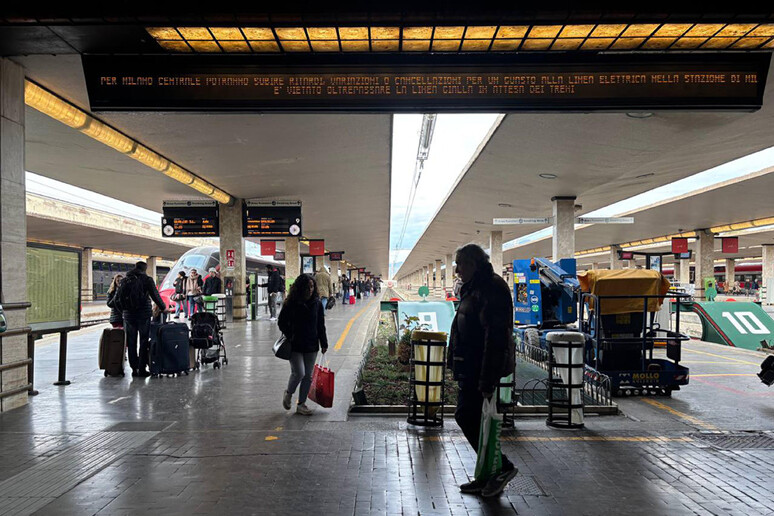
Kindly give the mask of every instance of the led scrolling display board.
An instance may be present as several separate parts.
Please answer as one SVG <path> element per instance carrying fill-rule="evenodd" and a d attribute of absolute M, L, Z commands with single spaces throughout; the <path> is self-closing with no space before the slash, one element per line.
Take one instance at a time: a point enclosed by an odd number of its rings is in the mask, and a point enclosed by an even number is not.
<path fill-rule="evenodd" d="M 164 201 L 163 206 L 162 229 L 162 237 L 219 237 L 219 213 L 216 201 L 205 201 L 193 200 L 191 201 Z"/>
<path fill-rule="evenodd" d="M 514 111 L 692 109 L 721 109 L 754 110 L 761 107 L 770 54 L 764 53 L 664 55 L 642 54 L 608 55 L 570 54 L 560 57 L 540 55 L 494 56 L 367 56 L 312 56 L 301 59 L 295 56 L 123 56 L 83 55 L 83 62 L 92 110 L 154 110 L 339 111 L 393 112 L 422 110 L 443 111 Z"/>
<path fill-rule="evenodd" d="M 243 204 L 243 237 L 298 237 L 302 235 L 301 201 L 272 201 L 246 200 Z"/>

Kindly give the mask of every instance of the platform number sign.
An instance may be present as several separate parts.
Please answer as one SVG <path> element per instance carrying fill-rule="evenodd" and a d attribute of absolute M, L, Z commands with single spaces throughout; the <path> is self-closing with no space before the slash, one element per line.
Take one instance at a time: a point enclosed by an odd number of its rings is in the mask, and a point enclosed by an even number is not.
<path fill-rule="evenodd" d="M 722 317 L 728 320 L 740 334 L 752 334 L 761 335 L 770 333 L 768 329 L 760 320 L 756 315 L 751 312 L 722 312 Z"/>

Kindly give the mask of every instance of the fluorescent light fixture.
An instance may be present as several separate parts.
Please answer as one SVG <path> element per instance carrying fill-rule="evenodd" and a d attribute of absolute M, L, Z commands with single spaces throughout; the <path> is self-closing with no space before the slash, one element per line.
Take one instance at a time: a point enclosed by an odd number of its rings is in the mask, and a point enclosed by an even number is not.
<path fill-rule="evenodd" d="M 232 201 L 230 195 L 172 162 L 150 149 L 113 128 L 27 79 L 25 83 L 25 104 L 57 120 L 151 168 L 196 190 L 207 195 L 220 203 L 227 204 Z M 184 30 L 180 33 L 185 35 Z"/>

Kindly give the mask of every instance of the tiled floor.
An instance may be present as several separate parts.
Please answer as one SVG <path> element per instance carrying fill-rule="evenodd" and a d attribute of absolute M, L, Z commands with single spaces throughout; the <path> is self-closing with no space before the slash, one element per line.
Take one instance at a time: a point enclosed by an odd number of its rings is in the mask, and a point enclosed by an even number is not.
<path fill-rule="evenodd" d="M 125 454 L 102 454 L 98 469 L 35 514 L 218 514 L 333 514 L 530 514 L 589 515 L 774 514 L 774 449 L 724 450 L 700 439 L 700 432 L 732 430 L 774 430 L 774 393 L 752 376 L 760 359 L 754 354 L 696 342 L 688 343 L 683 357 L 696 376 L 688 387 L 669 398 L 619 399 L 623 416 L 587 417 L 585 431 L 565 432 L 548 429 L 541 418 L 518 419 L 516 430 L 506 431 L 502 446 L 521 471 L 501 498 L 489 501 L 459 493 L 457 485 L 468 480 L 476 459 L 451 417 L 442 430 L 427 430 L 408 426 L 402 417 L 346 416 L 362 339 L 378 304 L 373 300 L 353 306 L 339 305 L 328 315 L 331 364 L 337 375 L 337 395 L 334 409 L 317 409 L 309 419 L 283 411 L 279 399 L 289 372 L 287 364 L 272 357 L 270 347 L 277 335 L 276 325 L 266 320 L 231 325 L 226 335 L 231 363 L 219 371 L 209 368 L 186 377 L 157 379 L 103 378 L 96 368 L 96 332 L 70 340 L 69 387 L 54 387 L 56 344 L 38 348 L 37 386 L 41 392 L 28 407 L 0 415 L 0 481 L 9 482 L 28 471 L 46 471 L 46 462 L 99 435 L 136 432 L 151 436 L 128 444 Z M 332 350 L 350 320 L 357 316 L 339 351 Z M 8 498 L 0 498 L 0 514 L 11 513 Z"/>

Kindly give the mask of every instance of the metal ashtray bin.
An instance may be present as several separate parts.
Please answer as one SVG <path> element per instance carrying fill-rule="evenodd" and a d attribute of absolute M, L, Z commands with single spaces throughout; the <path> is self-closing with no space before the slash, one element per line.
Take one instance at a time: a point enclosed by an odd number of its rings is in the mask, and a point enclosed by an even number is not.
<path fill-rule="evenodd" d="M 556 428 L 575 429 L 584 428 L 583 417 L 584 403 L 583 399 L 584 379 L 584 366 L 583 353 L 585 345 L 585 335 L 577 332 L 549 332 L 546 337 L 549 346 L 548 409 L 548 418 L 545 424 Z"/>
<path fill-rule="evenodd" d="M 431 332 L 418 330 L 411 333 L 411 366 L 408 423 L 421 426 L 443 426 L 443 408 L 445 400 L 445 387 L 444 382 L 446 370 L 447 334 L 443 332 Z"/>

